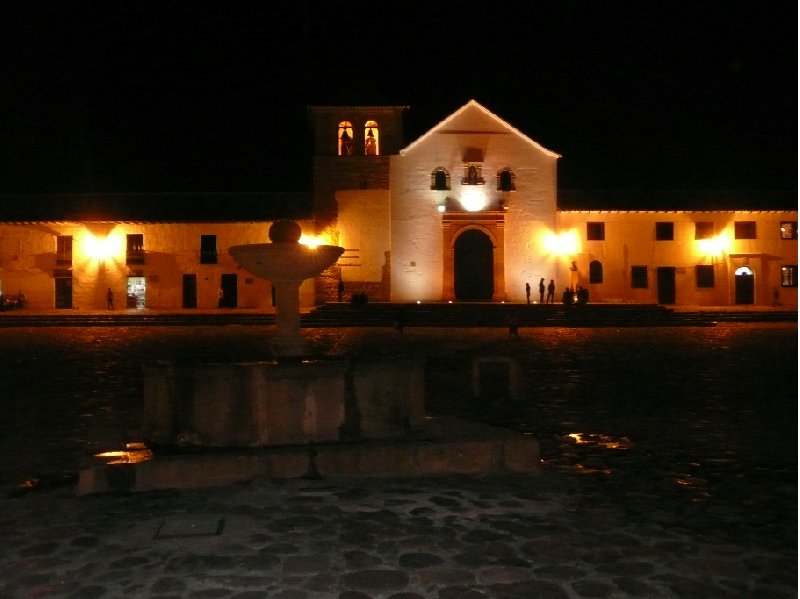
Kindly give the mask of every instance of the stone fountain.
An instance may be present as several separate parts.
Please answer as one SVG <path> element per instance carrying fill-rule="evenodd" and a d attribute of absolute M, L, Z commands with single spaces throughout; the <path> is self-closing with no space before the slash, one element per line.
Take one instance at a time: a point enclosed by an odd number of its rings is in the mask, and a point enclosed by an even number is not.
<path fill-rule="evenodd" d="M 148 455 L 141 461 L 134 452 L 112 465 L 81 470 L 78 494 L 118 490 L 127 492 L 166 488 L 187 488 L 228 484 L 258 477 L 281 478 L 328 475 L 351 476 L 406 476 L 502 472 L 527 473 L 538 470 L 539 446 L 533 437 L 463 421 L 426 415 L 424 362 L 416 357 L 360 357 L 310 356 L 300 331 L 299 286 L 332 265 L 344 251 L 341 247 L 324 245 L 313 248 L 299 244 L 300 226 L 290 221 L 277 221 L 269 230 L 270 243 L 241 245 L 230 248 L 231 255 L 245 270 L 273 282 L 277 309 L 275 334 L 271 342 L 274 360 L 230 363 L 205 363 L 161 362 L 144 367 L 144 419 L 142 434 Z"/>
<path fill-rule="evenodd" d="M 307 347 L 300 333 L 299 288 L 303 281 L 317 275 L 335 263 L 344 251 L 343 247 L 327 245 L 309 246 L 298 243 L 302 232 L 300 227 L 295 221 L 281 220 L 274 223 L 269 231 L 269 237 L 272 243 L 240 245 L 231 247 L 229 252 L 239 265 L 258 277 L 271 281 L 275 290 L 276 310 L 276 333 L 272 343 L 275 354 L 280 358 L 301 357 L 307 355 Z"/>
<path fill-rule="evenodd" d="M 424 417 L 424 370 L 422 362 L 416 359 L 400 358 L 387 361 L 311 356 L 300 330 L 299 288 L 303 281 L 318 274 L 336 262 L 344 248 L 328 245 L 310 247 L 299 243 L 302 228 L 294 221 L 276 221 L 269 230 L 270 243 L 231 246 L 230 253 L 241 266 L 256 276 L 271 280 L 275 290 L 276 310 L 276 331 L 270 342 L 275 359 L 270 361 L 202 364 L 159 363 L 145 368 L 145 434 L 147 443 L 154 446 L 203 447 L 258 447 L 354 440 L 401 434 L 418 425 Z"/>

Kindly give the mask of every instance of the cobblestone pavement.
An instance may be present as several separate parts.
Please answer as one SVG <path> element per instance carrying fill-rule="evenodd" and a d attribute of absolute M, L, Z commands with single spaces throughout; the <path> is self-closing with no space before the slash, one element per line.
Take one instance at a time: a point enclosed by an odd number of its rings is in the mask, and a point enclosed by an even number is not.
<path fill-rule="evenodd" d="M 201 491 L 152 493 L 132 496 L 99 496 L 77 499 L 66 488 L 5 502 L 1 525 L 6 548 L 0 561 L 2 597 L 91 597 L 284 598 L 338 597 L 342 599 L 435 597 L 442 598 L 708 597 L 787 598 L 796 596 L 796 552 L 781 544 L 780 521 L 751 523 L 742 512 L 664 501 L 657 488 L 631 488 L 605 479 L 565 477 L 550 472 L 538 477 L 487 479 L 265 481 Z"/>
<path fill-rule="evenodd" d="M 0 501 L 0 525 L 4 542 L 0 555 L 0 597 L 315 598 L 644 598 L 785 598 L 797 596 L 796 326 L 729 327 L 718 331 L 522 331 L 519 339 L 506 339 L 503 331 L 407 332 L 401 342 L 381 332 L 319 332 L 317 340 L 327 350 L 408 351 L 440 359 L 429 379 L 437 394 L 428 404 L 462 417 L 467 412 L 533 430 L 542 443 L 541 475 L 472 478 L 263 480 L 213 489 L 79 497 L 55 476 L 26 492 L 8 483 L 18 466 L 52 458 L 74 446 L 73 434 L 83 445 L 127 425 L 113 425 L 137 414 L 128 403 L 138 391 L 128 389 L 136 371 L 122 346 L 144 347 L 151 332 L 91 332 L 91 344 L 76 330 L 62 361 L 48 361 L 50 376 L 41 381 L 30 378 L 32 354 L 21 356 L 5 378 L 27 377 L 26 403 L 14 404 L 15 384 L 5 398 L 16 413 L 0 428 L 22 453 L 0 440 L 4 493 Z M 521 357 L 532 393 L 528 406 L 477 406 L 464 401 L 466 365 L 471 354 L 511 352 Z M 185 347 L 178 332 L 162 333 L 148 360 L 180 349 L 206 355 L 210 340 L 233 360 L 260 347 L 248 331 L 197 331 Z M 70 414 L 49 403 L 50 419 L 25 405 L 46 397 L 77 398 L 80 387 L 92 398 L 116 389 L 115 402 L 81 404 L 79 422 L 98 420 L 79 431 Z M 52 357 L 53 332 L 25 332 L 28 343 L 41 361 Z M 58 378 L 69 361 L 80 373 L 74 388 Z M 0 348 L 14 341 L 21 333 L 0 333 Z M 89 364 L 92 351 L 104 354 L 100 364 Z M 109 381 L 89 383 L 108 371 Z"/>

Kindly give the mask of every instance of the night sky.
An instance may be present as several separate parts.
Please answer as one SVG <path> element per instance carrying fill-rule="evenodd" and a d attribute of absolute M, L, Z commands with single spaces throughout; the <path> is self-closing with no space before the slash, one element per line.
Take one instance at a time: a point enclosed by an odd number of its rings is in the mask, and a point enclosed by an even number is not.
<path fill-rule="evenodd" d="M 283 7 L 272 2 L 130 1 L 8 1 L 1 4 L 0 193 L 235 191 L 308 190 L 310 161 L 306 105 L 330 103 L 351 85 L 364 85 L 391 105 L 408 105 L 405 142 L 409 143 L 472 98 L 541 144 L 559 154 L 560 189 L 635 195 L 643 209 L 653 192 L 752 191 L 753 207 L 797 209 L 798 74 L 797 9 L 791 2 L 562 0 L 490 3 L 471 0 L 294 1 Z"/>

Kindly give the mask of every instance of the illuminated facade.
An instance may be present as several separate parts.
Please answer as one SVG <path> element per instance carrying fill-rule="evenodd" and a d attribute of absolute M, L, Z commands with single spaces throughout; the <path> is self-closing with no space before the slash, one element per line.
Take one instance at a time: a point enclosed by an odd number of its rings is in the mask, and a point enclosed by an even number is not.
<path fill-rule="evenodd" d="M 675 304 L 708 306 L 737 304 L 797 306 L 797 211 L 559 211 L 557 204 L 557 154 L 538 144 L 473 100 L 389 159 L 389 184 L 384 188 L 342 186 L 336 192 L 338 242 L 348 250 L 340 261 L 343 279 L 352 286 L 369 289 L 379 298 L 397 301 L 448 301 L 452 300 L 525 301 L 525 283 L 535 289 L 534 300 L 538 299 L 538 281 L 555 281 L 557 298 L 566 287 L 588 287 L 590 301 Z M 315 157 L 320 173 L 336 172 L 342 162 Z"/>
<path fill-rule="evenodd" d="M 301 303 L 307 307 L 325 300 L 336 300 L 336 284 L 341 276 L 348 294 L 365 292 L 372 301 L 525 301 L 525 283 L 533 289 L 532 299 L 537 301 L 539 280 L 554 281 L 558 298 L 565 287 L 587 287 L 590 301 L 708 306 L 741 305 L 797 307 L 797 211 L 733 211 L 559 210 L 556 155 L 472 100 L 408 146 L 402 143 L 402 116 L 407 107 L 381 106 L 311 107 L 313 134 L 313 213 L 300 223 L 306 236 L 346 247 L 336 267 L 301 287 Z M 113 292 L 115 308 L 190 309 L 234 308 L 272 311 L 271 286 L 240 269 L 226 251 L 233 245 L 265 242 L 270 220 L 261 219 L 195 222 L 73 221 L 0 222 L 0 291 L 8 297 L 24 291 L 28 307 L 40 309 L 106 309 L 108 289 Z"/>
<path fill-rule="evenodd" d="M 273 311 L 270 283 L 240 269 L 226 249 L 237 244 L 267 242 L 268 222 L 159 223 L 141 222 L 44 222 L 39 223 L 0 223 L 0 277 L 3 293 L 9 297 L 24 291 L 27 305 L 33 309 L 62 309 L 95 310 L 108 308 L 107 294 L 111 289 L 115 309 L 194 309 L 239 308 Z M 314 281 L 306 281 L 301 288 L 301 300 L 306 306 L 314 303 Z M 313 235 L 313 222 L 300 222 L 305 230 Z"/>

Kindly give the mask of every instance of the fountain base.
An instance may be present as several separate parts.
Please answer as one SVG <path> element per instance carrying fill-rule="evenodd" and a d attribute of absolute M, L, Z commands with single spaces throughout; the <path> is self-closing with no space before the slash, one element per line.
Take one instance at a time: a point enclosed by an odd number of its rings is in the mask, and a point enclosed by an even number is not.
<path fill-rule="evenodd" d="M 424 364 L 416 359 L 398 358 L 391 361 L 307 360 L 289 358 L 273 362 L 223 363 L 184 365 L 164 362 L 144 367 L 144 413 L 143 436 L 150 447 L 192 447 L 237 448 L 317 443 L 357 438 L 379 438 L 406 433 L 421 423 L 424 417 Z"/>
<path fill-rule="evenodd" d="M 357 361 L 331 359 L 189 365 L 164 362 L 145 367 L 145 412 L 143 436 L 152 453 L 149 459 L 108 462 L 96 456 L 92 464 L 81 470 L 77 493 L 128 492 L 218 486 L 260 478 L 280 479 L 308 477 L 401 477 L 538 473 L 540 460 L 539 443 L 532 435 L 452 418 L 428 416 L 424 409 L 424 370 L 422 360 L 398 357 Z"/>
<path fill-rule="evenodd" d="M 124 493 L 171 489 L 203 488 L 228 485 L 258 479 L 389 477 L 393 478 L 496 475 L 534 475 L 540 472 L 539 444 L 535 437 L 509 430 L 461 420 L 441 417 L 426 417 L 419 427 L 401 436 L 353 442 L 338 442 L 252 449 L 198 450 L 178 452 L 155 452 L 153 459 L 136 463 L 110 465 L 98 463 L 81 470 L 77 490 L 78 495 L 114 492 Z"/>

